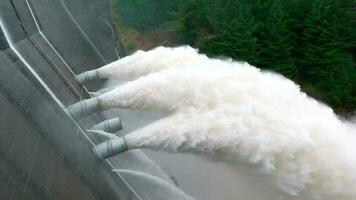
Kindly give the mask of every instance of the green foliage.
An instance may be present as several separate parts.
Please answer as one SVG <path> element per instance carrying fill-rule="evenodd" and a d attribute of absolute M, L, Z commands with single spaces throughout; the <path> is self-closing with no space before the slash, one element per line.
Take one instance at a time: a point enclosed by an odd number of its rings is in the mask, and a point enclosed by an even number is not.
<path fill-rule="evenodd" d="M 346 36 L 342 34 L 343 30 L 343 24 L 338 12 L 344 12 L 339 9 L 339 2 L 328 0 L 315 0 L 312 5 L 311 12 L 306 16 L 305 23 L 305 28 L 301 36 L 301 48 L 299 48 L 302 53 L 302 55 L 299 61 L 298 69 L 301 79 L 313 83 L 318 90 L 325 92 L 325 100 L 336 107 L 343 107 L 350 108 L 354 106 L 355 94 L 352 98 L 352 87 L 356 87 L 356 85 L 351 85 L 348 83 L 352 82 L 352 77 L 355 72 L 352 68 L 352 61 L 349 52 L 346 51 L 348 45 Z"/>
<path fill-rule="evenodd" d="M 171 19 L 170 11 L 174 10 L 177 6 L 177 1 L 155 0 L 113 0 L 113 8 L 115 12 L 119 13 L 120 17 L 125 20 L 122 20 L 122 24 L 126 26 L 134 28 L 138 30 L 145 31 L 154 28 Z"/>
<path fill-rule="evenodd" d="M 265 3 L 264 10 L 265 8 L 266 15 L 259 20 L 263 23 L 258 31 L 258 40 L 259 48 L 261 52 L 258 58 L 257 66 L 264 68 L 270 69 L 277 72 L 281 73 L 291 78 L 295 78 L 296 72 L 295 62 L 292 54 L 292 50 L 294 47 L 292 42 L 293 40 L 293 34 L 290 30 L 290 23 L 291 21 L 289 16 L 282 4 L 282 0 L 276 0 Z"/>
<path fill-rule="evenodd" d="M 255 1 L 247 0 L 217 0 L 213 1 L 203 0 L 190 0 L 182 9 L 178 19 L 185 19 L 180 21 L 180 28 L 183 41 L 200 48 L 204 52 L 212 56 L 222 55 L 231 57 L 235 59 L 246 61 L 259 67 L 274 70 L 290 77 L 295 77 L 296 71 L 294 59 L 292 55 L 293 46 L 292 41 L 292 34 L 289 29 L 291 21 L 280 0 L 266 1 L 259 0 Z"/>
<path fill-rule="evenodd" d="M 125 46 L 127 51 L 130 52 L 134 52 L 136 48 L 136 45 L 132 42 L 128 42 L 130 43 L 126 44 L 126 46 Z"/>
<path fill-rule="evenodd" d="M 179 30 L 181 43 L 192 45 L 210 56 L 227 56 L 237 60 L 246 61 L 258 67 L 280 73 L 300 83 L 305 91 L 309 94 L 324 101 L 337 109 L 351 111 L 356 110 L 356 64 L 355 60 L 356 50 L 356 0 L 291 0 L 287 1 L 279 0 L 175 0 L 166 1 L 162 0 L 114 0 L 116 9 L 125 25 L 141 30 L 145 30 L 169 24 Z"/>
<path fill-rule="evenodd" d="M 211 15 L 208 19 L 211 26 L 211 30 L 215 34 L 211 37 L 206 38 L 202 45 L 201 49 L 210 55 L 222 55 L 227 56 L 241 60 L 246 60 L 253 64 L 256 64 L 260 53 L 255 34 L 260 27 L 252 14 L 252 7 L 249 5 L 245 5 L 238 1 L 232 0 L 228 0 L 221 5 L 223 3 L 216 1 L 213 6 L 221 9 L 216 13 Z M 225 50 L 229 49 L 229 51 Z"/>
<path fill-rule="evenodd" d="M 228 56 L 238 60 L 246 61 L 258 67 L 275 71 L 306 85 L 306 92 L 328 103 L 336 108 L 354 110 L 356 109 L 356 85 L 355 79 L 356 73 L 354 57 L 355 53 L 355 4 L 350 0 L 337 1 L 325 0 L 293 0 L 289 1 L 275 0 L 222 0 L 210 1 L 199 0 L 194 2 L 197 7 L 182 12 L 180 18 L 184 18 L 180 25 L 184 41 L 197 47 L 210 56 Z M 206 10 L 210 11 L 205 16 Z M 198 19 L 193 23 L 193 19 Z"/>
<path fill-rule="evenodd" d="M 178 11 L 174 14 L 177 27 L 181 30 L 181 37 L 184 42 L 190 45 L 195 46 L 198 41 L 202 38 L 201 36 L 205 31 L 206 28 L 209 28 L 208 20 L 208 16 L 210 15 L 209 11 L 209 7 L 208 0 L 182 0 L 179 4 L 180 6 Z"/>

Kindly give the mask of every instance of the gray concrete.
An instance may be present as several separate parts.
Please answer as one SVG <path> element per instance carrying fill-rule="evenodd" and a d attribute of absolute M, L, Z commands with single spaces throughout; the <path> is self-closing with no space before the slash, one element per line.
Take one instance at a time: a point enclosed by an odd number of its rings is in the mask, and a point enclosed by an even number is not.
<path fill-rule="evenodd" d="M 84 71 L 97 68 L 118 58 L 124 50 L 120 49 L 112 27 L 107 0 L 1 0 L 0 5 L 0 25 L 4 34 L 0 33 L 2 44 L 5 38 L 9 44 L 1 45 L 0 58 L 0 128 L 0 199 L 134 199 L 150 199 L 154 200 L 183 199 L 168 188 L 153 181 L 140 177 L 117 173 L 111 171 L 118 168 L 134 170 L 154 175 L 172 185 L 170 178 L 163 172 L 161 168 L 149 159 L 139 150 L 130 151 L 105 161 L 98 159 L 90 149 L 104 140 L 84 131 L 104 120 L 105 116 L 101 114 L 91 115 L 80 120 L 74 120 L 66 111 L 67 106 L 86 98 L 91 98 L 87 90 L 94 91 L 103 83 L 96 81 L 84 87 L 79 85 L 75 79 L 75 75 Z M 114 111 L 114 115 L 118 118 L 118 113 Z"/>

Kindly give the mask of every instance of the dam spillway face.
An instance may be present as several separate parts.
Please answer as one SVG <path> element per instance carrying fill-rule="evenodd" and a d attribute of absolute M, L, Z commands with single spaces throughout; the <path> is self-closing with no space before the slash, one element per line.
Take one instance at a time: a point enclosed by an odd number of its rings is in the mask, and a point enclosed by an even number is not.
<path fill-rule="evenodd" d="M 171 191 L 149 181 L 143 181 L 137 177 L 130 177 L 130 181 L 112 171 L 120 167 L 139 170 L 148 173 L 152 173 L 166 181 L 170 181 L 167 175 L 141 152 L 126 152 L 124 157 L 116 156 L 107 161 L 99 161 L 91 149 L 102 142 L 100 139 L 84 131 L 91 128 L 118 131 L 122 126 L 117 119 L 98 125 L 108 119 L 104 114 L 95 114 L 100 111 L 97 102 L 87 91 L 96 91 L 101 87 L 101 83 L 87 82 L 97 78 L 94 70 L 125 55 L 124 50 L 119 44 L 111 21 L 109 1 L 65 0 L 52 1 L 30 0 L 1 0 L 0 5 L 0 99 L 0 126 L 4 134 L 0 134 L 0 182 L 1 188 L 0 199 L 25 199 L 29 200 L 48 199 L 69 199 L 84 200 L 107 199 L 171 199 L 178 198 Z M 114 148 L 119 140 L 111 142 Z M 84 102 L 78 102 L 82 99 L 88 99 Z M 113 111 L 117 118 L 119 113 Z M 77 120 L 85 116 L 85 120 Z M 110 151 L 117 151 L 112 147 Z"/>

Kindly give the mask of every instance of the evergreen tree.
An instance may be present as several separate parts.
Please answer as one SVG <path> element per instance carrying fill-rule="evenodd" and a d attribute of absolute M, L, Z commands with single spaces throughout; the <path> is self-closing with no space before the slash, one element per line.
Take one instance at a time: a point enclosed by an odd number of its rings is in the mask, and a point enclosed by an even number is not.
<path fill-rule="evenodd" d="M 290 30 L 290 18 L 288 14 L 285 10 L 282 4 L 281 0 L 274 0 L 266 3 L 261 3 L 261 6 L 267 14 L 265 15 L 264 19 L 261 19 L 263 26 L 260 26 L 258 38 L 258 42 L 260 50 L 260 54 L 257 65 L 260 67 L 270 69 L 292 78 L 296 76 L 296 69 L 294 59 L 292 56 L 293 45 L 292 40 L 293 42 L 292 34 Z M 263 10 L 260 8 L 256 10 Z"/>
<path fill-rule="evenodd" d="M 181 38 L 183 42 L 188 44 L 192 46 L 196 46 L 197 41 L 201 36 L 201 32 L 208 27 L 207 17 L 210 13 L 208 11 L 209 4 L 209 0 L 181 0 L 179 12 L 175 13 L 176 21 L 176 25 L 181 33 Z"/>
<path fill-rule="evenodd" d="M 300 72 L 301 78 L 314 84 L 317 89 L 325 92 L 325 97 L 328 102 L 338 107 L 342 106 L 343 102 L 347 103 L 350 87 L 348 83 L 350 79 L 347 68 L 350 63 L 348 61 L 349 55 L 345 52 L 346 44 L 345 39 L 343 34 L 340 34 L 342 29 L 338 11 L 338 4 L 330 0 L 314 0 L 311 12 L 307 17 L 305 22 L 306 28 L 302 35 L 303 47 L 302 49 L 303 57 L 299 66 L 298 71 Z M 343 96 L 345 96 L 343 101 Z"/>
<path fill-rule="evenodd" d="M 238 60 L 246 61 L 252 64 L 256 64 L 256 60 L 259 54 L 258 50 L 257 41 L 255 34 L 258 28 L 258 24 L 255 20 L 252 14 L 251 6 L 241 1 L 229 0 L 222 3 L 225 5 L 214 4 L 213 7 L 218 8 L 214 15 L 210 15 L 209 20 L 213 34 L 213 36 L 205 41 L 202 45 L 203 51 L 210 55 L 222 55 L 231 57 Z"/>

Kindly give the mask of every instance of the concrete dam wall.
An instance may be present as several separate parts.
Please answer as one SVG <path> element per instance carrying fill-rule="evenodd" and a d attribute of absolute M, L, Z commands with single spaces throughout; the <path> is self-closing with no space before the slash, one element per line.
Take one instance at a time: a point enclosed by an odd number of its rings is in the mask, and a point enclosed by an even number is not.
<path fill-rule="evenodd" d="M 97 68 L 118 59 L 125 54 L 119 43 L 111 21 L 108 0 L 1 0 L 0 5 L 0 109 L 0 199 L 106 199 L 168 199 L 180 197 L 168 189 L 143 178 L 122 175 L 112 171 L 117 168 L 132 169 L 155 175 L 168 183 L 172 183 L 171 179 L 153 162 L 138 150 L 127 152 L 120 156 L 104 161 L 99 160 L 90 149 L 104 139 L 89 133 L 85 130 L 106 119 L 107 114 L 103 113 L 92 115 L 81 120 L 75 120 L 66 111 L 66 107 L 82 99 L 91 97 L 88 91 L 94 91 L 99 88 L 102 82 L 96 82 L 88 84 L 84 87 L 79 85 L 75 79 L 75 75 L 84 71 Z"/>

